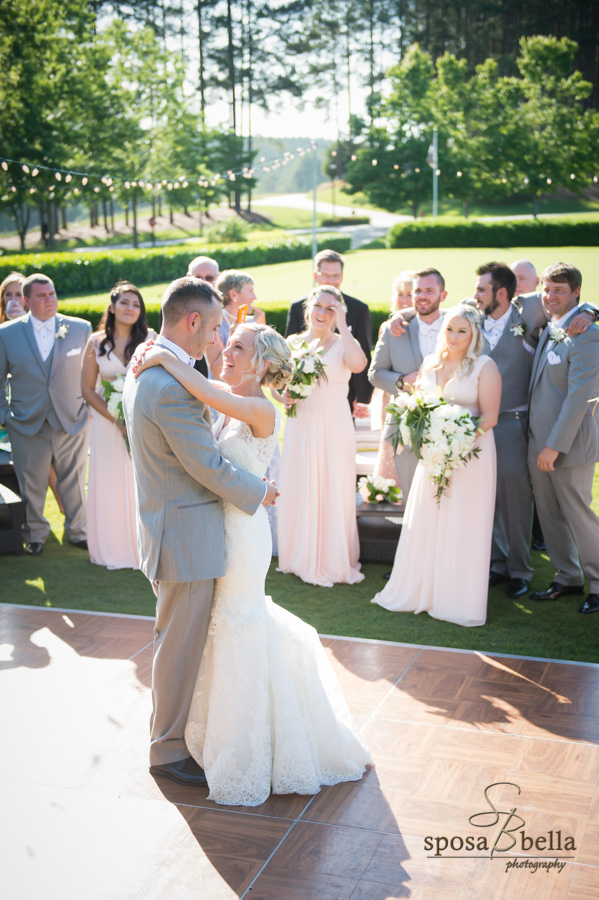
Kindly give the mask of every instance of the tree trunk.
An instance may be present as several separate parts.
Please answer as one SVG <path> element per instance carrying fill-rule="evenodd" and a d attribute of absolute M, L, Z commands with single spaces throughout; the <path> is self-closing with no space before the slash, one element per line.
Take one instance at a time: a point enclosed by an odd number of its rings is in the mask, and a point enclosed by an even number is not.
<path fill-rule="evenodd" d="M 174 211 L 172 206 L 169 200 L 169 220 L 171 225 L 174 225 Z"/>
<path fill-rule="evenodd" d="M 464 218 L 468 218 L 469 216 L 470 203 L 469 199 L 465 199 L 463 202 L 463 212 Z"/>
<path fill-rule="evenodd" d="M 111 193 L 110 202 L 110 212 L 111 230 L 113 234 L 115 230 L 114 215 L 114 201 Z"/>
<path fill-rule="evenodd" d="M 138 248 L 138 242 L 137 219 L 137 197 L 134 192 L 132 199 L 133 223 L 133 242 L 134 248 Z"/>
<path fill-rule="evenodd" d="M 125 224 L 126 228 L 129 228 L 129 200 L 127 200 L 125 204 Z"/>
<path fill-rule="evenodd" d="M 204 132 L 205 128 L 205 110 L 206 106 L 205 93 L 206 88 L 205 79 L 204 39 L 204 31 L 202 14 L 203 8 L 203 0 L 197 0 L 196 5 L 198 24 L 199 56 L 199 80 L 201 125 Z"/>
<path fill-rule="evenodd" d="M 46 209 L 45 203 L 40 203 L 39 209 L 40 227 L 41 239 L 44 244 L 44 246 L 48 247 L 49 240 Z"/>
<path fill-rule="evenodd" d="M 48 201 L 47 206 L 47 216 L 46 214 L 48 240 L 47 245 L 49 251 L 55 251 L 55 214 L 53 201 Z"/>
<path fill-rule="evenodd" d="M 540 198 L 539 196 L 535 194 L 533 204 L 533 216 L 535 220 L 537 219 L 539 211 L 539 206 Z"/>
<path fill-rule="evenodd" d="M 12 206 L 13 217 L 15 221 L 16 228 L 19 235 L 20 245 L 20 249 L 25 252 L 26 248 L 26 239 L 30 218 L 30 207 L 26 204 L 22 202 Z"/>
<path fill-rule="evenodd" d="M 107 204 L 106 199 L 102 199 L 102 203 L 104 226 L 107 235 L 110 231 L 108 223 L 108 217 Z"/>
<path fill-rule="evenodd" d="M 67 212 L 67 208 L 64 203 L 61 207 L 62 230 L 67 231 L 68 229 Z"/>

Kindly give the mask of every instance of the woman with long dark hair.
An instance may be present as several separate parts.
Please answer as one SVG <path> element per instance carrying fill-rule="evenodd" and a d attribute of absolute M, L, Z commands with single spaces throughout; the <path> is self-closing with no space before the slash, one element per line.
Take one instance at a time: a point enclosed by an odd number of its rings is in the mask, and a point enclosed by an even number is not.
<path fill-rule="evenodd" d="M 103 316 L 97 332 L 92 335 L 85 350 L 82 366 L 82 395 L 93 411 L 88 482 L 88 544 L 91 562 L 111 568 L 139 568 L 133 471 L 128 449 L 125 425 L 117 408 L 118 393 L 113 393 L 112 398 L 105 399 L 105 386 L 101 382 L 109 382 L 118 390 L 126 374 L 133 354 L 138 345 L 155 335 L 153 331 L 148 332 L 144 301 L 138 289 L 128 281 L 118 281 L 111 290 L 110 303 Z"/>

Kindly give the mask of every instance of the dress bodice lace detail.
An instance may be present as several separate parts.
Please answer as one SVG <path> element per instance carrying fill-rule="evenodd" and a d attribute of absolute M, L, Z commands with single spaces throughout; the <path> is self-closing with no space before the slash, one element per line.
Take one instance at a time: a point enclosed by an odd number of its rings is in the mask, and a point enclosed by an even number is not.
<path fill-rule="evenodd" d="M 249 425 L 236 419 L 232 419 L 218 432 L 217 443 L 220 453 L 234 465 L 260 477 L 264 476 L 273 454 L 281 425 L 281 413 L 275 408 L 275 426 L 272 434 L 265 438 L 259 438 L 254 436 Z M 217 429 L 222 423 L 222 417 L 217 424 Z"/>

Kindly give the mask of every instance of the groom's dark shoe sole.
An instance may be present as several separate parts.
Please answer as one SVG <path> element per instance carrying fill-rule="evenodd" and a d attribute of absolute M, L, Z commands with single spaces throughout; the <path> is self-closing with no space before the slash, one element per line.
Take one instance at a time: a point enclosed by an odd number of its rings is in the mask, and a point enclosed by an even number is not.
<path fill-rule="evenodd" d="M 183 785 L 204 787 L 207 786 L 207 781 L 204 771 L 196 762 L 193 758 L 190 757 L 171 763 L 159 765 L 150 765 L 149 772 L 154 776 L 162 776 Z"/>

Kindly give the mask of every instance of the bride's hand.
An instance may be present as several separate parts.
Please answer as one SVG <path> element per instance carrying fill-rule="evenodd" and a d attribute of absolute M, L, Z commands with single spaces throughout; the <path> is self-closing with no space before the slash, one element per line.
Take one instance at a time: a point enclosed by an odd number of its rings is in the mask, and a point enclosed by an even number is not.
<path fill-rule="evenodd" d="M 137 348 L 131 362 L 131 369 L 136 379 L 142 371 L 153 366 L 162 365 L 169 355 L 168 351 L 158 346 L 154 345 L 154 341 L 149 341 Z"/>

